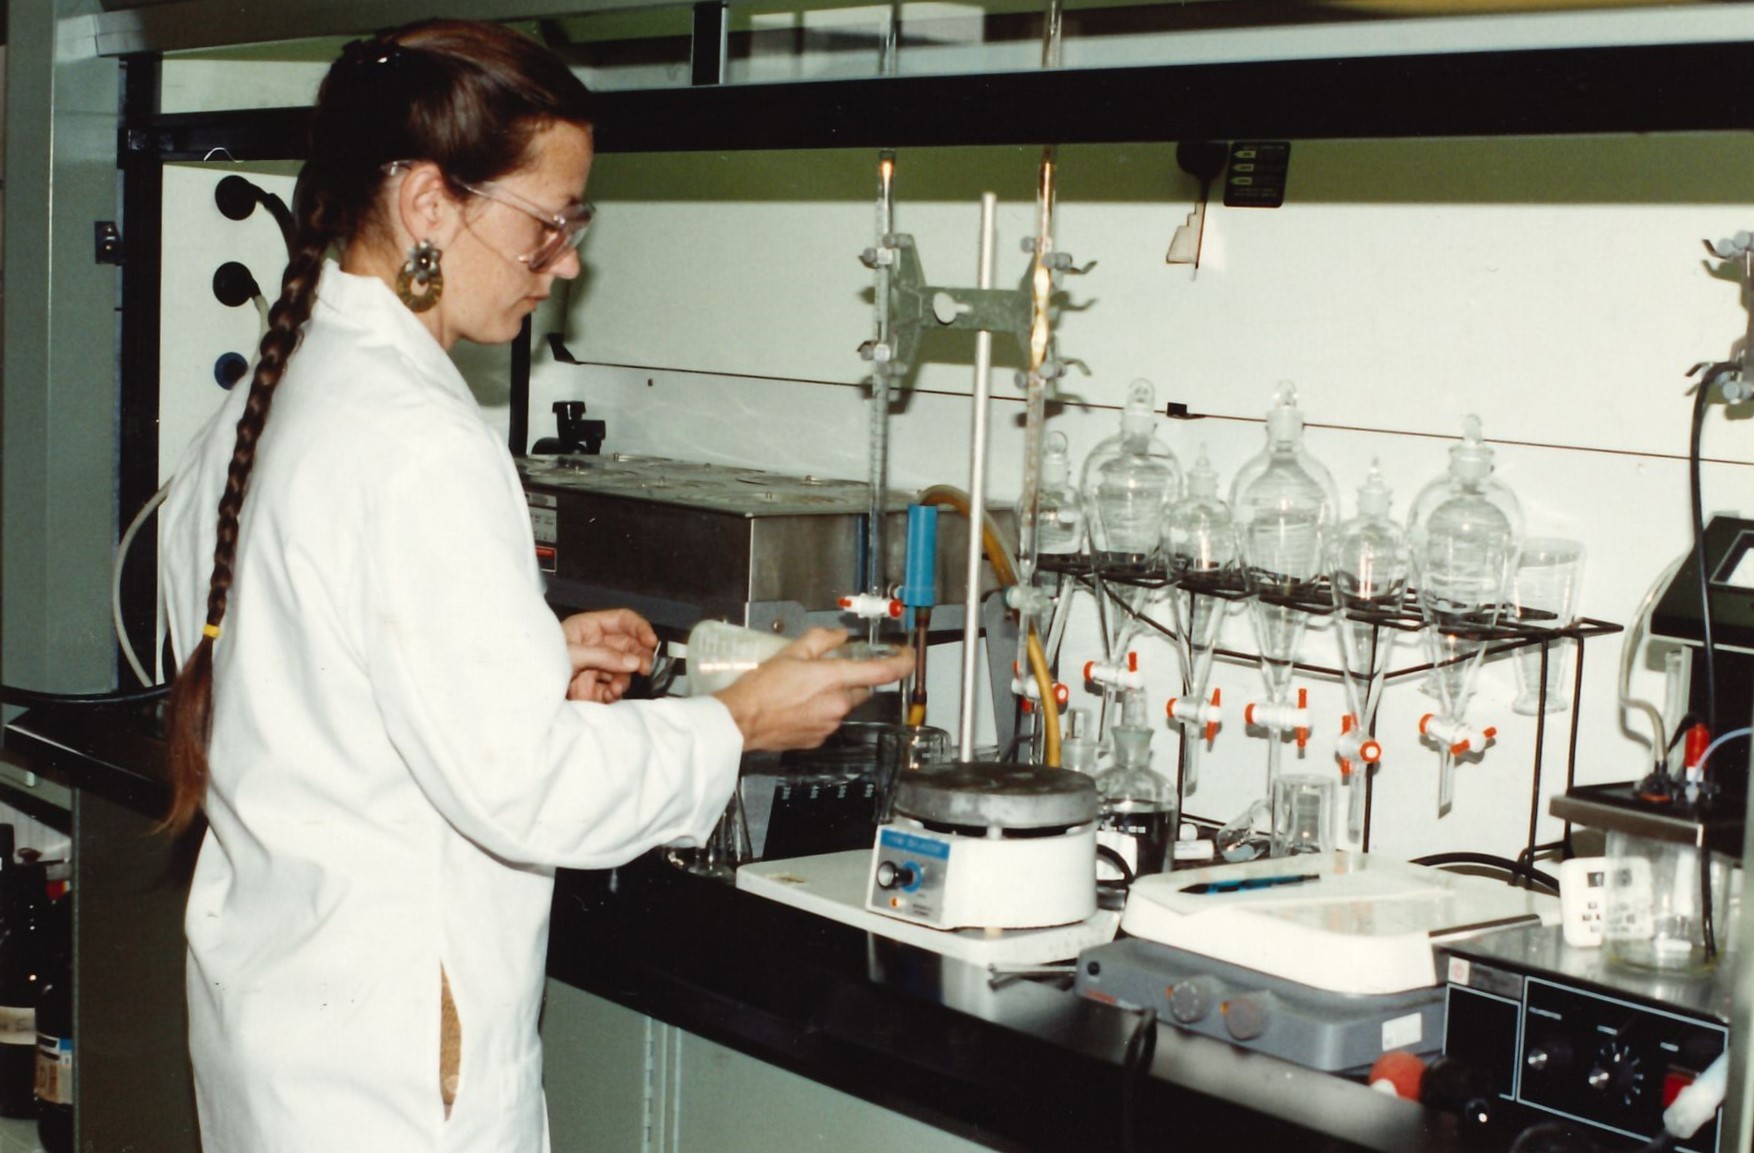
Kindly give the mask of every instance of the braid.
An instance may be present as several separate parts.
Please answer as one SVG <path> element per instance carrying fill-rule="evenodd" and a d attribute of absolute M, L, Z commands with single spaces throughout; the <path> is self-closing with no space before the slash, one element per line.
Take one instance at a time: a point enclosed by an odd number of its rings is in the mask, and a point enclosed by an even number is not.
<path fill-rule="evenodd" d="M 203 800 L 208 778 L 207 747 L 211 728 L 213 634 L 224 620 L 235 563 L 241 510 L 258 443 L 271 408 L 276 389 L 299 342 L 301 329 L 313 309 L 316 285 L 330 240 L 317 229 L 305 227 L 284 275 L 281 294 L 271 311 L 243 412 L 236 426 L 236 440 L 218 510 L 216 541 L 203 637 L 175 680 L 168 702 L 167 755 L 173 793 L 172 803 L 162 827 L 175 833 L 189 825 Z"/>

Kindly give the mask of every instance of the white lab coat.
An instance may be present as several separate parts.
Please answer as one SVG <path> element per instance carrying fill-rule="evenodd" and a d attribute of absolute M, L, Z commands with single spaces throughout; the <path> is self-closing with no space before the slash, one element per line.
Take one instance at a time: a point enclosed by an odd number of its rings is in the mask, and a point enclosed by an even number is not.
<path fill-rule="evenodd" d="M 607 867 L 671 839 L 704 838 L 730 796 L 742 743 L 727 710 L 713 698 L 599 705 L 564 700 L 570 668 L 560 627 L 542 598 L 527 515 L 514 467 L 448 357 L 382 282 L 343 273 L 328 265 L 314 315 L 273 404 L 244 503 L 235 579 L 216 654 L 209 821 L 187 907 L 189 1034 L 206 1153 L 466 1151 L 540 1153 L 548 1148 L 537 1026 L 554 866 Z M 180 659 L 200 640 L 215 536 L 215 513 L 246 389 L 240 386 L 188 451 L 162 513 L 162 563 L 171 637 Z M 444 967 L 462 1024 L 461 1086 L 447 1121 L 439 1090 L 440 966 Z"/>

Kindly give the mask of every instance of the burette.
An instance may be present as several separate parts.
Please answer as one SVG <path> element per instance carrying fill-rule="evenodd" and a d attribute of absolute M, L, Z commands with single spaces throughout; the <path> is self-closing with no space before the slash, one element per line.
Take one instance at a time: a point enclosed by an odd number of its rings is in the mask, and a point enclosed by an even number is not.
<path fill-rule="evenodd" d="M 884 525 L 888 479 L 888 428 L 891 397 L 889 360 L 881 360 L 874 365 L 869 426 L 869 466 L 870 505 L 867 518 L 865 549 L 865 591 L 875 597 L 886 596 L 884 569 Z M 892 151 L 879 152 L 879 183 L 876 208 L 877 233 L 880 246 L 887 246 L 893 231 L 893 181 L 895 157 Z M 891 264 L 879 261 L 875 268 L 876 348 L 892 348 L 890 306 Z M 868 626 L 868 640 L 876 642 L 881 618 L 872 617 Z"/>
<path fill-rule="evenodd" d="M 1044 764 L 1058 766 L 1060 759 L 1058 714 L 1037 623 L 1042 609 L 1033 587 L 1038 558 L 1037 534 L 1048 372 L 1046 368 L 1051 342 L 1051 306 L 1053 287 L 1053 219 L 1057 150 L 1052 144 L 1043 148 L 1039 172 L 1036 221 L 1029 283 L 1030 309 L 1027 354 L 1024 468 L 1017 512 L 1019 542 L 1016 608 L 1019 613 L 1019 643 L 1015 668 L 1032 671 L 1039 696 Z M 1049 0 L 1044 20 L 1042 67 L 1048 69 L 1060 66 L 1062 0 Z"/>

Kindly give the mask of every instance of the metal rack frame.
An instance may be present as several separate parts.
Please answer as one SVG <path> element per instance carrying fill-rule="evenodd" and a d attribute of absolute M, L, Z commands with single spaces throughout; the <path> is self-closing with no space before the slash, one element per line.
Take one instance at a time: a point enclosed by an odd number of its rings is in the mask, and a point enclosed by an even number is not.
<path fill-rule="evenodd" d="M 1569 639 L 1578 641 L 1572 700 L 1581 700 L 1586 640 L 1622 632 L 1624 626 L 1591 618 L 1581 618 L 1570 626 L 1548 629 L 1501 623 L 1469 629 L 1466 635 L 1485 642 L 1484 658 L 1538 645 L 1542 648 L 1540 710 L 1536 715 L 1527 840 L 1515 863 L 1531 866 L 1544 855 L 1556 852 L 1571 855 L 1571 820 L 1565 821 L 1565 832 L 1557 842 L 1537 843 L 1546 731 L 1547 659 L 1554 642 Z M 1106 584 L 1140 588 L 1166 588 L 1179 584 L 1163 569 L 1145 565 L 1101 566 L 1086 556 L 1043 558 L 1042 569 L 1066 577 L 1107 602 Z M 1329 617 L 1338 612 L 1325 577 L 1301 587 L 1295 595 L 1264 598 L 1317 616 Z M 1203 579 L 1197 583 L 1180 582 L 1192 593 L 1234 602 L 1260 595 L 1246 592 L 1238 580 L 1216 582 Z M 1371 623 L 1401 632 L 1418 633 L 1428 626 L 1417 612 L 1402 609 L 1368 614 Z M 1568 791 L 1574 786 L 1580 709 L 1571 709 L 1566 758 L 1565 786 Z M 1342 669 L 1295 660 L 1290 667 L 1299 672 L 1336 681 L 1342 677 Z M 1386 671 L 1385 681 L 1399 680 L 1429 672 L 1438 664 L 1428 661 Z M 1138 622 L 1171 639 L 1179 639 L 1171 627 L 1112 600 Z M 1373 782 L 1367 773 L 1363 851 L 1369 848 Z M 1259 654 L 1218 647 L 1213 655 L 1240 662 L 1256 662 Z M 1416 603 L 1417 591 L 1409 589 L 1402 603 Z M 1185 740 L 1179 767 L 1185 768 Z M 1178 810 L 1183 801 L 1178 778 Z"/>

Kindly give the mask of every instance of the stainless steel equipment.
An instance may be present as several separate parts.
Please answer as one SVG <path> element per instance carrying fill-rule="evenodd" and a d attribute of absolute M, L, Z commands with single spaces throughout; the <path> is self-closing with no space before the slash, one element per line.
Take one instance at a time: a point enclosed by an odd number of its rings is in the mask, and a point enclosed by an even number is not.
<path fill-rule="evenodd" d="M 1662 1112 L 1674 1095 L 1697 1078 L 1727 1047 L 1736 965 L 1726 963 L 1704 978 L 1633 972 L 1611 964 L 1600 949 L 1566 946 L 1559 927 L 1531 928 L 1503 932 L 1452 947 L 1447 960 L 1448 998 L 1445 1053 L 1470 1064 L 1489 1081 L 1497 1098 L 1641 1141 L 1662 1132 Z M 1686 1153 L 1718 1153 L 1721 1116 L 1673 1148 Z"/>
<path fill-rule="evenodd" d="M 840 597 L 864 590 L 863 548 L 871 503 L 866 482 L 625 454 L 594 456 L 524 457 L 518 461 L 551 603 L 571 610 L 627 605 L 644 613 L 662 631 L 681 633 L 703 618 L 719 618 L 791 635 L 812 624 L 845 625 L 838 603 Z M 968 532 L 962 518 L 944 518 L 940 531 L 939 608 L 934 624 L 957 628 L 952 610 L 967 582 L 959 567 Z M 887 498 L 886 573 L 902 573 L 906 495 L 894 492 Z"/>

